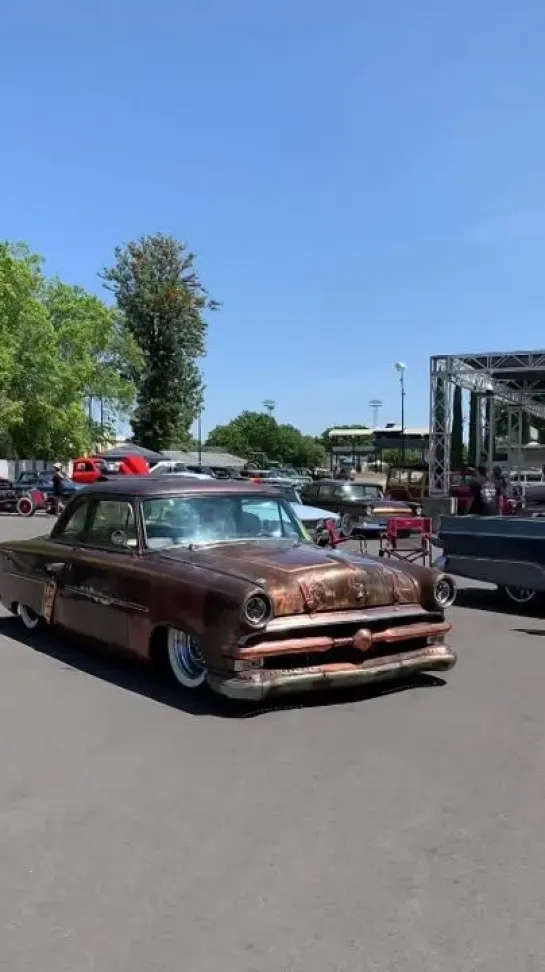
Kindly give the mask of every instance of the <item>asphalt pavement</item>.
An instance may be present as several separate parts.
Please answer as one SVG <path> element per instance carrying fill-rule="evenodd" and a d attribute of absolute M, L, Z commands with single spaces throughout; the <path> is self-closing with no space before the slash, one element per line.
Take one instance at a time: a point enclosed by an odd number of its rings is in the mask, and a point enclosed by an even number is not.
<path fill-rule="evenodd" d="M 32 637 L 11 616 L 0 617 L 0 969 L 17 972 L 416 972 L 542 972 L 545 962 L 545 623 L 539 618 L 500 613 L 492 593 L 469 587 L 451 613 L 459 664 L 442 678 L 425 678 L 399 689 L 313 698 L 244 715 L 224 705 L 190 705 L 144 671 L 53 636 Z M 0 517 L 1 539 L 47 532 L 50 520 Z"/>

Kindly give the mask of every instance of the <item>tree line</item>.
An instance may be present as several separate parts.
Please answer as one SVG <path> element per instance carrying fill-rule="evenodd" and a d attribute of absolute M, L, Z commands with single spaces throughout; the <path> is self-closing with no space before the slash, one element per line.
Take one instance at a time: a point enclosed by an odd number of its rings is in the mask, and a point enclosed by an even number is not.
<path fill-rule="evenodd" d="M 189 445 L 190 429 L 202 405 L 203 387 L 199 361 L 205 352 L 208 313 L 219 305 L 209 298 L 196 269 L 194 256 L 184 243 L 162 233 L 143 237 L 115 250 L 113 262 L 98 275 L 114 300 L 111 304 L 82 288 L 45 275 L 44 260 L 24 244 L 0 243 L 0 455 L 7 458 L 67 459 L 86 452 L 114 437 L 120 419 L 130 420 L 136 442 L 155 449 Z"/>

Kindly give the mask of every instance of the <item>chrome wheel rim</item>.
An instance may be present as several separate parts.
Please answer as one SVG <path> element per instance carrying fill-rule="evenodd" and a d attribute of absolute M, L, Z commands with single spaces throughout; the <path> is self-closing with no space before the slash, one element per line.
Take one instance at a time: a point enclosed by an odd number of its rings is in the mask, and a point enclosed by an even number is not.
<path fill-rule="evenodd" d="M 505 591 L 508 597 L 515 602 L 520 604 L 530 602 L 535 596 L 536 590 L 524 587 L 506 586 Z"/>
<path fill-rule="evenodd" d="M 195 689 L 200 687 L 205 682 L 207 671 L 197 640 L 186 632 L 171 628 L 168 637 L 168 654 L 171 671 L 176 681 L 186 688 Z"/>
<path fill-rule="evenodd" d="M 438 605 L 442 608 L 447 608 L 451 606 L 452 602 L 451 598 L 453 593 L 452 586 L 449 580 L 445 578 L 440 578 L 436 585 L 435 594 Z"/>
<path fill-rule="evenodd" d="M 31 609 L 24 605 L 18 605 L 18 614 L 24 624 L 28 629 L 32 630 L 36 628 L 40 621 L 40 617 Z"/>

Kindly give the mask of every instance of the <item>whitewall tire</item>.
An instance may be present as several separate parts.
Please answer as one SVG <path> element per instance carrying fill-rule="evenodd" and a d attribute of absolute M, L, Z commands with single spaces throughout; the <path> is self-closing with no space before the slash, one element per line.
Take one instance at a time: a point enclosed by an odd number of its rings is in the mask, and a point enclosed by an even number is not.
<path fill-rule="evenodd" d="M 34 611 L 25 605 L 19 604 L 17 608 L 17 613 L 22 622 L 28 630 L 35 630 L 40 625 L 41 619 Z"/>
<path fill-rule="evenodd" d="M 172 678 L 185 689 L 196 690 L 200 688 L 206 683 L 207 669 L 199 647 L 198 641 L 186 632 L 175 628 L 168 628 L 167 654 L 168 665 Z"/>

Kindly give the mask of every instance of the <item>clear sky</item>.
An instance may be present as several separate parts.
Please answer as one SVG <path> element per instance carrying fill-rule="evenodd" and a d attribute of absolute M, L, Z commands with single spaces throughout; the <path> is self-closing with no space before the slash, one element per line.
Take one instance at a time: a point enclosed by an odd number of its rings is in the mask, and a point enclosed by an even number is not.
<path fill-rule="evenodd" d="M 407 362 L 407 423 L 428 424 L 428 358 L 433 353 L 544 347 L 545 289 L 545 3 L 541 0 L 290 0 L 3 0 L 0 15 L 0 59 L 2 67 L 2 150 L 0 154 L 0 237 L 26 240 L 47 258 L 48 271 L 98 290 L 97 272 L 112 259 L 114 246 L 157 229 L 184 238 L 196 252 L 204 282 L 224 308 L 211 318 L 205 372 L 207 390 L 204 430 L 270 398 L 277 400 L 277 417 L 314 434 L 331 424 L 371 422 L 370 398 L 384 400 L 380 421 L 399 420 L 399 387 L 393 365 L 397 358 Z"/>

